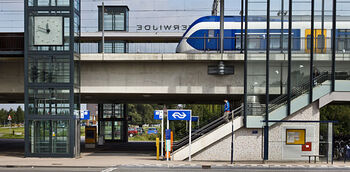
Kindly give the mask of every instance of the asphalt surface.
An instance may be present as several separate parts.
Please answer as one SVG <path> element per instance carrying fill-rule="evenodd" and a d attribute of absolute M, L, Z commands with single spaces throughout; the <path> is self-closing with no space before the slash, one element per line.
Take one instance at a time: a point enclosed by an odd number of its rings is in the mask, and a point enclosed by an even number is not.
<path fill-rule="evenodd" d="M 114 152 L 137 153 L 154 154 L 156 150 L 155 146 L 155 142 L 139 142 L 117 143 L 108 143 L 108 142 L 103 146 L 99 146 L 95 149 L 85 149 L 84 142 L 82 138 L 81 145 L 81 151 L 84 152 L 108 152 L 112 153 Z M 11 156 L 16 156 L 23 157 L 24 155 L 24 140 L 22 139 L 0 139 L 0 155 Z"/>
<path fill-rule="evenodd" d="M 99 168 L 36 168 L 26 167 L 24 168 L 0 168 L 0 172 L 25 172 L 29 171 L 34 172 L 152 172 L 156 171 L 169 172 L 195 172 L 199 171 L 203 172 L 207 171 L 222 172 L 242 172 L 240 171 L 249 172 L 289 172 L 287 171 L 294 172 L 321 172 L 325 171 L 330 172 L 349 172 L 349 169 L 328 169 L 312 168 L 308 169 L 286 168 L 235 168 L 217 169 L 213 169 L 191 168 L 137 168 L 121 167 Z"/>

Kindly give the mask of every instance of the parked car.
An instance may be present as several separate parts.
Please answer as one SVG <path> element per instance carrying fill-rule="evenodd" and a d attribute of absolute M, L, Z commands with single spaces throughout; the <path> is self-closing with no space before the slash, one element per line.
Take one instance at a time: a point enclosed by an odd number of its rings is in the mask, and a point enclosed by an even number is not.
<path fill-rule="evenodd" d="M 128 128 L 128 134 L 131 138 L 132 137 L 138 134 L 138 132 L 136 128 Z"/>
<path fill-rule="evenodd" d="M 157 129 L 152 127 L 153 128 L 148 128 L 147 134 L 150 134 L 148 135 L 153 134 L 157 134 Z"/>
<path fill-rule="evenodd" d="M 144 133 L 144 129 L 140 127 L 138 128 L 137 129 L 139 135 L 140 133 L 140 135 Z"/>

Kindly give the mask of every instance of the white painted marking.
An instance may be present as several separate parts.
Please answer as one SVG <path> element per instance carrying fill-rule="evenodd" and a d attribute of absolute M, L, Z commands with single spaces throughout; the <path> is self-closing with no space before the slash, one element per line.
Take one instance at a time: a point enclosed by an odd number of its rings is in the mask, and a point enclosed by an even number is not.
<path fill-rule="evenodd" d="M 103 172 L 111 172 L 117 169 L 118 168 L 113 167 L 111 168 L 110 168 L 100 171 Z"/>

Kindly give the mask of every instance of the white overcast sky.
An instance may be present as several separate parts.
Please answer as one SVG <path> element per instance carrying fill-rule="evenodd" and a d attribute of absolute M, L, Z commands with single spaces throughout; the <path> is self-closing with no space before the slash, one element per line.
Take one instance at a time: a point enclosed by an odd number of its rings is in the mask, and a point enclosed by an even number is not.
<path fill-rule="evenodd" d="M 130 9 L 130 31 L 135 30 L 137 24 L 142 24 L 191 24 L 196 19 L 202 16 L 211 15 L 211 11 L 213 0 L 104 0 L 106 6 L 111 5 L 127 5 Z M 23 32 L 23 8 L 24 0 L 0 0 L 0 32 Z M 82 0 L 82 23 L 83 31 L 97 31 L 97 5 L 102 5 L 102 0 Z M 263 0 L 249 0 L 250 15 L 266 15 L 266 5 Z M 312 0 L 294 0 L 294 14 L 302 14 L 306 15 L 310 14 L 311 4 L 304 2 L 309 2 Z M 239 15 L 240 5 L 241 0 L 225 0 L 225 15 Z M 349 14 L 350 4 L 347 0 L 338 0 L 338 14 Z M 278 10 L 281 8 L 281 0 L 271 0 L 271 15 L 276 15 Z M 331 0 L 325 0 L 326 5 L 326 14 L 331 15 L 331 11 L 332 7 Z M 321 4 L 322 0 L 316 0 L 316 15 L 320 15 Z M 288 9 L 288 0 L 284 0 L 285 4 L 285 9 Z"/>

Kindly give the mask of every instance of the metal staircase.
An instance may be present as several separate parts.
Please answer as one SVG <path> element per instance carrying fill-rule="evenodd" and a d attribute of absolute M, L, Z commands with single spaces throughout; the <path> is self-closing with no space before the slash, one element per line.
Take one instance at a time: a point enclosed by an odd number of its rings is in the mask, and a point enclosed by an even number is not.
<path fill-rule="evenodd" d="M 222 116 L 213 121 L 197 130 L 193 132 L 192 131 L 191 138 L 192 142 L 204 135 L 216 128 L 226 123 L 226 119 L 225 121 L 223 114 Z M 174 142 L 174 150 L 176 150 L 188 144 L 189 142 L 189 136 L 187 136 L 176 142 Z M 241 105 L 241 106 L 235 109 L 231 112 L 229 116 L 229 120 L 232 120 L 232 113 L 234 114 L 234 118 L 243 115 L 243 105 Z"/>
<path fill-rule="evenodd" d="M 290 100 L 292 108 L 291 113 L 292 114 L 297 111 L 304 107 L 305 107 L 310 103 L 307 101 L 304 103 L 297 103 L 300 99 L 307 100 L 310 93 L 310 81 L 306 81 L 292 88 L 291 91 Z M 281 120 L 287 116 L 287 111 L 288 95 L 284 94 L 274 99 L 268 104 L 269 118 L 275 120 Z M 314 92 L 319 90 L 316 90 L 323 87 L 329 87 L 329 90 L 325 89 L 323 94 L 317 96 L 313 96 L 313 102 L 321 97 L 320 96 L 330 93 L 330 85 L 326 83 L 330 80 L 331 76 L 328 72 L 325 72 L 315 77 L 312 82 Z M 247 123 L 246 128 L 260 128 L 263 126 L 262 122 L 265 115 L 266 115 L 263 109 L 260 114 L 255 116 L 247 116 Z M 270 123 L 271 126 L 274 123 Z M 259 125 L 256 124 L 259 123 Z"/>
<path fill-rule="evenodd" d="M 191 154 L 193 155 L 203 150 L 213 144 L 224 138 L 232 133 L 232 129 L 235 131 L 243 127 L 244 126 L 243 119 L 243 105 L 230 112 L 229 119 L 232 122 L 226 122 L 224 115 L 199 129 L 191 133 L 191 138 L 192 142 L 191 147 Z M 188 137 L 184 137 L 184 138 L 175 143 L 174 142 L 174 147 L 175 151 L 171 154 L 174 160 L 184 160 L 188 158 L 189 147 L 188 144 L 189 140 Z M 232 128 L 232 124 L 235 126 Z M 232 118 L 233 115 L 233 120 Z"/>

